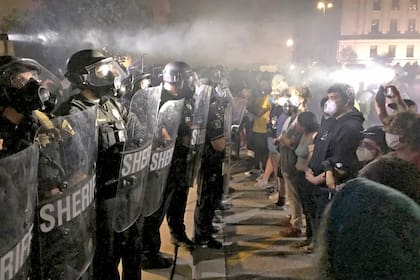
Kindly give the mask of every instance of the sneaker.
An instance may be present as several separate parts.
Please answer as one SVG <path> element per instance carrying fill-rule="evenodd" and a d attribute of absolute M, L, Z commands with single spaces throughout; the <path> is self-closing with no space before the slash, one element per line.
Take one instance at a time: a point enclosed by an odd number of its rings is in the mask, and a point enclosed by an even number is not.
<path fill-rule="evenodd" d="M 224 246 L 223 245 L 220 241 L 218 241 L 211 236 L 206 238 L 200 237 L 195 237 L 194 242 L 198 245 L 204 245 L 208 247 L 209 248 L 216 249 L 220 249 Z"/>
<path fill-rule="evenodd" d="M 142 269 L 146 270 L 151 269 L 162 269 L 171 267 L 174 261 L 170 258 L 164 257 L 162 254 L 158 253 L 157 255 L 144 257 L 142 260 Z"/>
<path fill-rule="evenodd" d="M 252 169 L 244 173 L 244 175 L 250 177 L 248 176 L 252 176 L 256 174 L 259 174 L 259 170 L 257 169 Z"/>
<path fill-rule="evenodd" d="M 302 253 L 307 254 L 312 254 L 314 249 L 314 244 L 312 243 L 306 246 L 299 247 L 299 249 Z"/>
<path fill-rule="evenodd" d="M 190 251 L 192 251 L 195 249 L 195 245 L 194 242 L 191 241 L 184 232 L 183 234 L 177 235 L 172 235 L 171 238 L 171 243 L 178 246 L 182 247 Z"/>
<path fill-rule="evenodd" d="M 267 181 L 261 180 L 259 181 L 258 182 L 254 184 L 254 186 L 260 188 L 264 188 L 269 186 L 269 183 Z"/>
<path fill-rule="evenodd" d="M 296 227 L 291 227 L 289 228 L 288 228 L 279 232 L 280 237 L 300 237 L 302 234 L 302 230 Z"/>
<path fill-rule="evenodd" d="M 255 158 L 255 152 L 251 150 L 247 150 L 246 155 L 248 157 Z"/>
<path fill-rule="evenodd" d="M 269 199 L 272 201 L 278 201 L 279 197 L 279 193 L 277 192 L 274 193 L 269 196 Z"/>

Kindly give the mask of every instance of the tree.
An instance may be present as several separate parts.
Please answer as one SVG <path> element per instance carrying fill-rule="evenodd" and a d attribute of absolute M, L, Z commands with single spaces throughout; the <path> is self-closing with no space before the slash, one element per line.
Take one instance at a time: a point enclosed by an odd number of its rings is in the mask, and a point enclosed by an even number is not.
<path fill-rule="evenodd" d="M 44 30 L 64 31 L 78 29 L 85 30 L 90 29 L 107 30 L 110 28 L 131 28 L 146 24 L 150 21 L 150 16 L 148 12 L 147 4 L 145 0 L 138 1 L 134 0 L 121 0 L 117 1 L 113 0 L 59 0 L 32 0 L 39 5 L 39 11 L 32 16 L 31 26 L 28 26 L 29 29 Z"/>
<path fill-rule="evenodd" d="M 16 9 L 13 9 L 11 13 L 7 15 L 0 18 L 0 32 L 3 33 L 7 33 L 20 31 L 24 25 L 25 21 L 24 19 L 24 15 Z"/>
<path fill-rule="evenodd" d="M 339 62 L 343 64 L 352 64 L 356 63 L 358 58 L 357 54 L 351 46 L 347 46 L 340 51 L 339 58 Z"/>

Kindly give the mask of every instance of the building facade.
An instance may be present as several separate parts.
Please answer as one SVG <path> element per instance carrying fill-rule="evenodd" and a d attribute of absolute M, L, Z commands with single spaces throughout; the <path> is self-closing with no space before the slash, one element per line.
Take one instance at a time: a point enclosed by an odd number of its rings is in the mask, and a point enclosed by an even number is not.
<path fill-rule="evenodd" d="M 354 62 L 364 63 L 378 59 L 382 59 L 388 62 L 404 64 L 408 62 L 415 62 L 420 60 L 420 9 L 419 4 L 420 0 L 342 0 L 341 31 L 337 55 L 339 62 L 349 62 L 349 56 L 353 58 Z"/>

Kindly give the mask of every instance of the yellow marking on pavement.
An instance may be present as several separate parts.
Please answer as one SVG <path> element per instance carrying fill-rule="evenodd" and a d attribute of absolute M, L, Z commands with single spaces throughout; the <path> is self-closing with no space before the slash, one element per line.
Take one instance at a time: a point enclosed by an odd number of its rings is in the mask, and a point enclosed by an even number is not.
<path fill-rule="evenodd" d="M 272 245 L 280 239 L 282 238 L 277 235 L 279 234 L 274 234 L 266 238 L 273 241 L 266 243 L 253 243 L 253 246 L 252 246 L 255 250 L 251 251 L 240 252 L 235 255 L 231 257 L 229 257 L 227 261 L 229 266 L 234 266 L 249 258 L 253 256 L 256 250 L 259 250 L 265 249 L 272 246 Z"/>

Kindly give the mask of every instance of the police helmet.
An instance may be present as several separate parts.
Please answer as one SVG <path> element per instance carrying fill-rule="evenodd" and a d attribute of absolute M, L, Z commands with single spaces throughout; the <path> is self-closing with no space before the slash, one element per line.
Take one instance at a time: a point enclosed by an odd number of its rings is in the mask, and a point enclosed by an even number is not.
<path fill-rule="evenodd" d="M 48 112 L 51 112 L 56 104 L 56 97 L 52 94 L 53 90 L 57 88 L 57 84 L 59 84 L 59 80 L 50 72 L 36 61 L 32 59 L 12 57 L 1 57 L 2 64 L 0 67 L 0 85 L 7 90 L 9 96 L 11 105 L 17 110 L 22 113 L 28 113 L 33 110 L 38 109 Z"/>
<path fill-rule="evenodd" d="M 89 49 L 83 50 L 77 52 L 70 57 L 67 62 L 67 72 L 65 75 L 70 82 L 76 87 L 82 89 L 89 89 L 99 96 L 110 94 L 117 96 L 123 81 L 127 80 L 128 76 L 118 63 L 112 57 L 108 57 L 98 50 Z"/>
<path fill-rule="evenodd" d="M 40 67 L 39 63 L 34 60 L 30 59 L 23 59 L 15 57 L 7 56 L 1 57 L 0 74 L 0 85 L 6 88 L 13 88 L 15 83 L 14 82 L 14 77 L 18 74 L 26 72 L 32 72 L 33 74 L 31 76 L 38 80 L 38 75 L 40 71 Z M 20 81 L 23 83 L 22 87 L 25 83 L 25 81 Z"/>
<path fill-rule="evenodd" d="M 178 83 L 182 80 L 186 81 L 193 72 L 190 66 L 186 63 L 182 61 L 175 61 L 167 64 L 165 66 L 162 72 L 163 76 L 163 81 L 169 83 Z"/>

